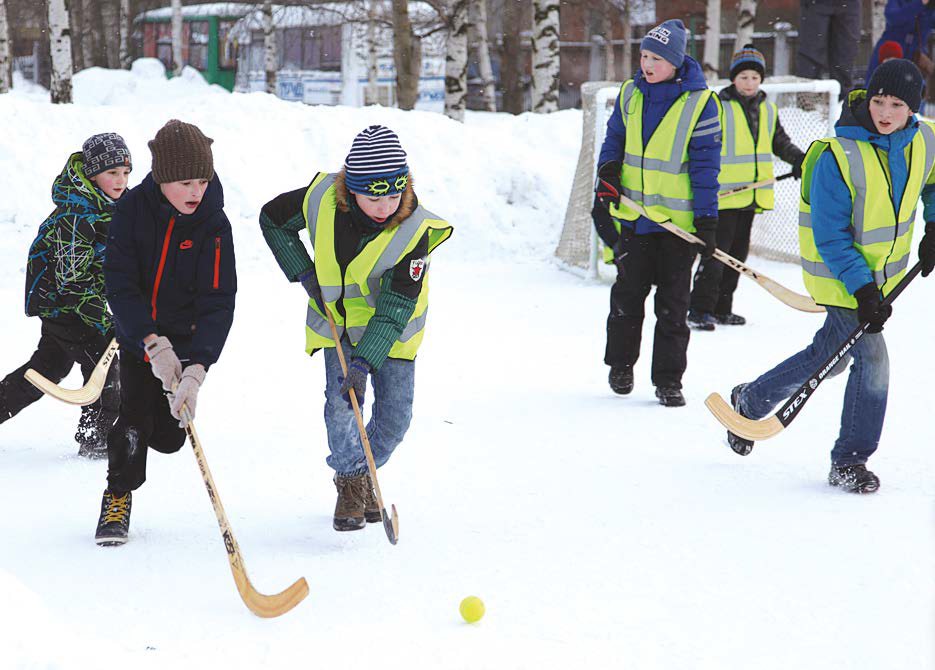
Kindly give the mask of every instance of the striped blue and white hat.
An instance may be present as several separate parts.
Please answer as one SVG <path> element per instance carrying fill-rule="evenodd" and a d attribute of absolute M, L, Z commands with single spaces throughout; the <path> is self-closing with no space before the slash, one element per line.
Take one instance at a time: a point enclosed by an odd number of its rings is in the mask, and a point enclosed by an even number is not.
<path fill-rule="evenodd" d="M 408 182 L 409 168 L 407 164 L 407 156 L 401 145 L 398 137 L 392 130 L 381 125 L 372 125 L 362 131 L 355 137 L 350 151 L 345 160 L 345 181 L 350 192 L 373 197 L 391 196 L 405 191 Z"/>

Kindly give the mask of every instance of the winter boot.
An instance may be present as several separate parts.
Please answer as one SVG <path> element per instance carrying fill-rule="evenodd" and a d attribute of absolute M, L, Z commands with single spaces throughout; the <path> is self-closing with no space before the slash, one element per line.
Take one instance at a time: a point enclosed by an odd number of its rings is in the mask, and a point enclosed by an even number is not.
<path fill-rule="evenodd" d="M 739 436 L 727 430 L 727 437 L 728 443 L 732 450 L 739 455 L 744 456 L 748 455 L 753 449 L 754 441 Z M 739 397 L 742 390 L 745 385 L 741 384 L 733 388 L 731 394 L 731 403 L 734 411 L 743 416 L 742 412 L 739 405 Z"/>
<path fill-rule="evenodd" d="M 746 324 L 746 319 L 742 316 L 732 313 L 724 314 L 715 314 L 714 318 L 719 325 L 728 325 L 737 326 Z"/>
<path fill-rule="evenodd" d="M 830 485 L 840 487 L 846 491 L 854 493 L 872 493 L 878 491 L 880 484 L 880 480 L 874 473 L 868 470 L 864 464 L 856 464 L 845 466 L 838 466 L 832 465 L 828 479 Z"/>
<path fill-rule="evenodd" d="M 680 389 L 670 386 L 657 386 L 655 392 L 656 397 L 658 398 L 661 405 L 668 407 L 680 407 L 686 404 L 685 399 Z"/>
<path fill-rule="evenodd" d="M 692 329 L 704 331 L 711 331 L 715 330 L 716 319 L 712 314 L 692 309 L 688 313 L 686 320 L 687 325 Z"/>
<path fill-rule="evenodd" d="M 366 526 L 365 511 L 369 495 L 368 490 L 369 476 L 365 473 L 357 476 L 349 476 L 335 475 L 334 481 L 338 494 L 333 520 L 333 528 L 338 531 L 349 531 L 362 529 Z"/>
<path fill-rule="evenodd" d="M 375 491 L 369 473 L 366 477 L 367 485 L 367 496 L 364 514 L 367 523 L 378 523 L 382 522 L 382 513 L 376 497 Z"/>
<path fill-rule="evenodd" d="M 621 366 L 619 367 L 611 367 L 608 379 L 609 384 L 614 393 L 622 395 L 627 395 L 633 390 L 634 384 L 634 376 L 632 366 Z"/>
<path fill-rule="evenodd" d="M 102 501 L 100 517 L 97 526 L 95 539 L 97 544 L 101 546 L 118 546 L 123 544 L 127 541 L 132 499 L 131 491 L 118 496 L 109 490 L 105 490 Z"/>

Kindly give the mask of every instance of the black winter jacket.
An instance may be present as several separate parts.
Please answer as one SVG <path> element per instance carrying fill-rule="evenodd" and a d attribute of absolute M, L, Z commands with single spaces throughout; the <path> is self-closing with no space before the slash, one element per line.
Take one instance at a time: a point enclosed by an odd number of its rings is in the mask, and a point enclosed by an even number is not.
<path fill-rule="evenodd" d="M 151 332 L 168 337 L 181 360 L 209 366 L 218 360 L 232 324 L 237 283 L 231 226 L 223 210 L 223 190 L 217 175 L 212 179 L 197 210 L 191 215 L 180 215 L 167 201 L 149 173 L 141 184 L 129 191 L 118 203 L 110 226 L 104 270 L 107 298 L 115 317 L 118 340 L 123 350 L 144 358 L 142 339 Z"/>
<path fill-rule="evenodd" d="M 719 92 L 718 97 L 723 101 L 735 100 L 740 103 L 745 112 L 748 125 L 754 139 L 758 136 L 759 106 L 767 97 L 765 92 L 759 91 L 755 96 L 747 98 L 740 95 L 735 86 L 732 84 Z M 772 153 L 791 165 L 796 165 L 802 161 L 805 155 L 803 151 L 793 143 L 785 131 L 777 114 L 776 130 L 773 137 L 772 148 Z"/>

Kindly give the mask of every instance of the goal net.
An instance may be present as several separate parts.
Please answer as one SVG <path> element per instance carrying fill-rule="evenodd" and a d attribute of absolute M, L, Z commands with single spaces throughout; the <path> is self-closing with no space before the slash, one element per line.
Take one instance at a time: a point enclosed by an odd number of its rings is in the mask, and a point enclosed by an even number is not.
<path fill-rule="evenodd" d="M 590 215 L 599 151 L 604 139 L 606 124 L 613 110 L 621 84 L 603 81 L 583 83 L 581 89 L 583 114 L 581 147 L 556 256 L 562 265 L 573 272 L 595 278 L 599 272 L 599 240 L 593 228 Z M 834 135 L 833 127 L 840 113 L 838 81 L 814 80 L 785 76 L 771 78 L 760 87 L 778 108 L 783 127 L 794 143 L 804 151 L 813 140 Z M 798 263 L 798 180 L 788 179 L 775 184 L 775 209 L 758 215 L 754 221 L 751 239 L 751 253 L 764 258 Z M 778 177 L 788 172 L 790 166 L 774 156 L 774 173 Z M 716 91 L 730 84 L 722 79 L 711 87 Z"/>

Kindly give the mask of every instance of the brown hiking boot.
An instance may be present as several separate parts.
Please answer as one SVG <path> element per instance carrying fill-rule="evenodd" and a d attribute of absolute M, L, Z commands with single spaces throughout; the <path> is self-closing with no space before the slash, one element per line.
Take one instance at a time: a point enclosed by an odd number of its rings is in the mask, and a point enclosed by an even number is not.
<path fill-rule="evenodd" d="M 369 474 L 366 477 L 367 490 L 366 495 L 366 502 L 364 515 L 367 523 L 378 523 L 382 522 L 382 515 Z"/>
<path fill-rule="evenodd" d="M 335 474 L 334 481 L 338 494 L 333 520 L 333 528 L 338 531 L 349 531 L 362 529 L 366 526 L 365 513 L 369 495 L 368 491 L 369 478 L 366 473 L 361 475 L 348 477 Z"/>

